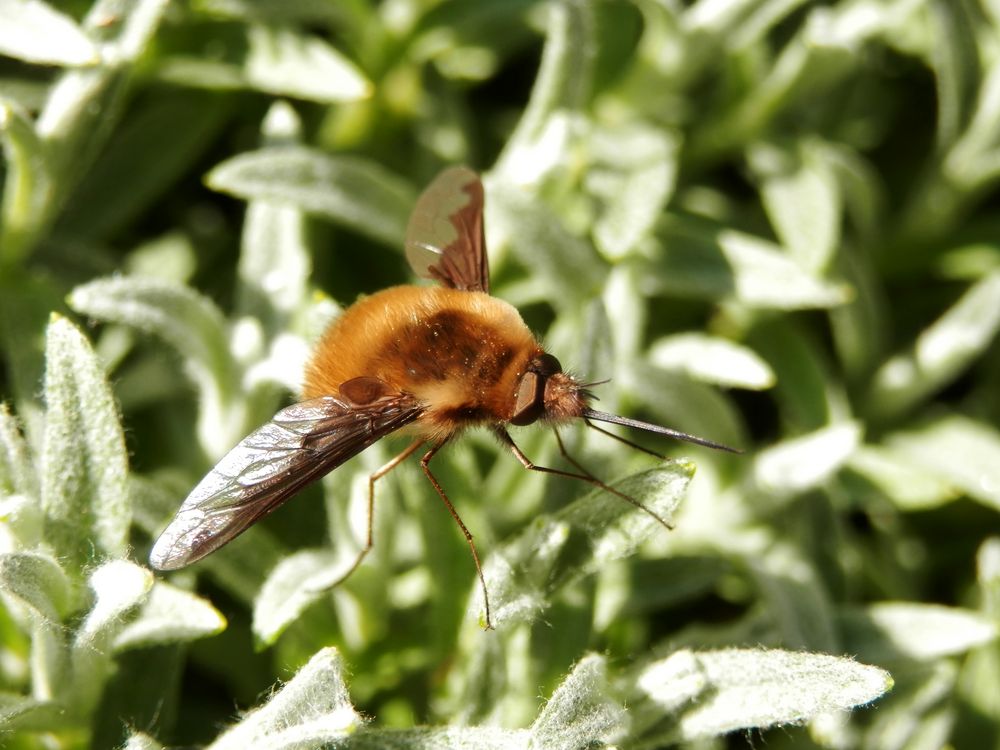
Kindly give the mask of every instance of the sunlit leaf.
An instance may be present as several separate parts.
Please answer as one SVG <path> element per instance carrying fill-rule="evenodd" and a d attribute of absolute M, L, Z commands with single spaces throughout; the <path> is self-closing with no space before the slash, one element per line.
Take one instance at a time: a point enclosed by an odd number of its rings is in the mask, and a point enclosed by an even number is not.
<path fill-rule="evenodd" d="M 653 343 L 649 355 L 652 363 L 665 369 L 684 372 L 693 378 L 724 386 L 745 388 L 759 390 L 771 387 L 775 381 L 774 373 L 768 364 L 752 350 L 727 340 L 694 333 L 665 337 Z"/>
<path fill-rule="evenodd" d="M 604 563 L 630 555 L 650 534 L 666 530 L 653 514 L 666 522 L 670 521 L 683 496 L 693 471 L 693 465 L 686 463 L 673 464 L 634 475 L 614 486 L 643 506 L 644 510 L 602 490 L 595 490 L 552 516 L 537 516 L 529 526 L 491 555 L 484 567 L 487 589 L 490 593 L 494 624 L 499 626 L 506 620 L 520 621 L 533 619 L 549 596 L 578 577 L 596 572 Z"/>
<path fill-rule="evenodd" d="M 893 684 L 888 672 L 844 658 L 799 652 L 731 649 L 713 652 L 704 652 L 694 655 L 706 680 L 705 699 L 696 701 L 679 715 L 678 738 L 691 739 L 711 736 L 743 728 L 801 723 L 831 711 L 841 711 L 871 702 L 889 690 Z"/>
<path fill-rule="evenodd" d="M 225 750 L 251 747 L 263 749 L 312 746 L 344 740 L 362 727 L 363 720 L 351 705 L 343 675 L 343 668 L 339 654 L 333 648 L 325 648 L 316 653 L 304 667 L 265 704 L 247 715 L 209 746 L 210 750 Z"/>
<path fill-rule="evenodd" d="M 254 634 L 261 643 L 270 644 L 301 614 L 304 609 L 322 597 L 328 595 L 330 583 L 338 581 L 346 572 L 352 560 L 344 560 L 338 567 L 335 555 L 327 551 L 301 550 L 283 559 L 271 572 L 261 589 L 255 601 L 254 624 Z"/>
<path fill-rule="evenodd" d="M 1000 434 L 996 429 L 977 421 L 956 415 L 941 418 L 913 428 L 890 435 L 886 441 L 889 447 L 971 497 L 993 508 L 1000 508 Z"/>
<path fill-rule="evenodd" d="M 847 610 L 841 617 L 848 648 L 862 659 L 877 659 L 883 663 L 890 659 L 913 659 L 923 661 L 959 654 L 994 641 L 1000 632 L 995 623 L 974 612 L 945 606 L 907 602 L 881 602 L 865 608 Z"/>
<path fill-rule="evenodd" d="M 56 623 L 60 622 L 76 605 L 72 582 L 54 558 L 38 553 L 19 552 L 0 555 L 0 588 L 10 594 L 15 596 L 35 610 L 40 616 Z"/>
<path fill-rule="evenodd" d="M 548 19 L 547 36 L 542 62 L 528 103 L 498 162 L 497 172 L 516 184 L 533 184 L 547 171 L 552 168 L 567 145 L 565 114 L 581 106 L 585 100 L 590 83 L 590 66 L 595 42 L 592 10 L 586 4 L 556 4 L 547 6 Z"/>
<path fill-rule="evenodd" d="M 803 268 L 821 274 L 826 271 L 840 242 L 841 198 L 838 182 L 820 144 L 811 142 L 799 143 L 788 153 L 779 153 L 774 149 L 760 148 L 752 154 L 753 163 L 763 174 L 762 196 L 769 216 L 782 243 Z"/>
<path fill-rule="evenodd" d="M 1000 297 L 1000 273 L 993 273 L 973 285 L 956 304 L 929 327 L 922 332 L 911 349 L 888 360 L 875 375 L 870 396 L 870 407 L 876 416 L 883 417 L 895 415 L 913 406 L 953 379 L 988 347 L 1000 328 L 1000 305 L 995 304 Z"/>
<path fill-rule="evenodd" d="M 157 581 L 134 618 L 119 631 L 114 638 L 115 651 L 188 641 L 217 634 L 226 627 L 226 619 L 211 604 L 199 597 L 163 582 Z"/>
<path fill-rule="evenodd" d="M 272 205 L 264 201 L 253 201 L 248 206 L 243 232 L 243 242 L 237 271 L 240 283 L 238 294 L 240 310 L 243 314 L 255 314 L 271 325 L 287 325 L 287 318 L 304 304 L 311 265 L 304 215 L 293 207 Z M 273 105 L 263 124 L 263 136 L 268 143 L 295 142 L 300 135 L 301 123 L 295 111 L 285 102 Z"/>
<path fill-rule="evenodd" d="M 577 664 L 552 695 L 531 727 L 532 741 L 536 747 L 572 749 L 590 745 L 595 742 L 612 743 L 624 735 L 627 727 L 626 710 L 612 697 L 607 680 L 605 659 L 596 655 L 587 655 Z"/>
<path fill-rule="evenodd" d="M 669 199 L 676 177 L 679 141 L 672 133 L 640 124 L 593 133 L 589 144 L 595 164 L 587 180 L 589 191 L 600 199 L 603 206 L 593 228 L 595 243 L 609 259 L 618 259 L 634 249 L 638 242 L 649 234 Z"/>
<path fill-rule="evenodd" d="M 95 46 L 73 19 L 40 0 L 6 0 L 0 7 L 0 52 L 7 56 L 33 63 L 68 65 L 95 64 L 98 60 L 98 54 Z"/>
<path fill-rule="evenodd" d="M 101 366 L 83 335 L 66 319 L 54 317 L 48 329 L 46 352 L 45 398 L 47 407 L 42 477 L 42 504 L 46 518 L 46 536 L 59 554 L 74 562 L 77 570 L 83 570 L 93 557 L 123 557 L 127 549 L 131 510 L 126 490 L 127 462 L 124 440 L 116 407 Z"/>
<path fill-rule="evenodd" d="M 666 293 L 687 297 L 731 297 L 749 306 L 780 310 L 834 307 L 849 300 L 851 292 L 844 284 L 827 281 L 806 271 L 768 240 L 739 231 L 672 218 L 661 233 L 663 245 L 662 257 L 644 269 L 647 273 L 646 290 L 657 293 Z"/>
<path fill-rule="evenodd" d="M 903 510 L 915 510 L 931 508 L 951 501 L 960 496 L 958 488 L 928 467 L 918 458 L 910 456 L 892 447 L 864 445 L 856 449 L 846 464 L 882 490 L 886 497 Z"/>
<path fill-rule="evenodd" d="M 74 289 L 69 298 L 69 304 L 80 313 L 105 321 L 121 323 L 162 338 L 181 355 L 190 376 L 199 389 L 202 402 L 200 431 L 203 443 L 214 455 L 221 455 L 232 446 L 234 438 L 230 431 L 242 429 L 241 414 L 232 412 L 231 405 L 238 386 L 238 367 L 230 353 L 224 319 L 212 302 L 183 285 L 146 278 L 112 278 L 96 280 Z"/>
<path fill-rule="evenodd" d="M 800 437 L 789 439 L 760 452 L 756 457 L 754 471 L 755 477 L 760 486 L 768 491 L 800 492 L 811 488 L 824 481 L 840 468 L 860 443 L 862 433 L 860 424 L 850 422 L 834 425 Z"/>
<path fill-rule="evenodd" d="M 295 96 L 322 102 L 350 101 L 367 97 L 371 92 L 371 85 L 352 63 L 320 38 L 304 35 L 289 29 L 255 26 L 249 30 L 249 49 L 244 71 L 251 85 L 270 93 Z"/>
<path fill-rule="evenodd" d="M 402 248 L 407 218 L 416 196 L 409 185 L 374 162 L 346 156 L 335 157 L 305 147 L 285 146 L 269 148 L 236 156 L 214 168 L 206 177 L 207 184 L 214 189 L 246 199 L 264 200 L 324 216 L 363 232 L 394 247 Z"/>
<path fill-rule="evenodd" d="M 17 493 L 31 497 L 38 497 L 37 476 L 26 444 L 16 420 L 5 403 L 0 403 L 0 492 L 11 494 Z"/>

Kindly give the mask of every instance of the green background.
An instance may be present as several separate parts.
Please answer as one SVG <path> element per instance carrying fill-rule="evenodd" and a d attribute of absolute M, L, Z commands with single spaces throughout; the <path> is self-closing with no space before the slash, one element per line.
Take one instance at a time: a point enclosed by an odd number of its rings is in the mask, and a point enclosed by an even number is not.
<path fill-rule="evenodd" d="M 1000 6 L 990 0 L 493 1 L 155 0 L 50 3 L 11 0 L 0 4 L 0 134 L 3 146 L 0 246 L 0 743 L 15 748 L 210 744 L 216 747 L 599 747 L 722 746 L 912 748 L 1000 746 L 1000 347 L 1000 226 L 995 215 L 1000 164 Z M 566 368 L 597 385 L 598 406 L 744 448 L 739 457 L 631 432 L 628 437 L 679 460 L 664 463 L 579 427 L 561 431 L 573 456 L 673 522 L 671 533 L 618 499 L 573 481 L 528 473 L 485 434 L 471 433 L 435 458 L 434 470 L 478 541 L 497 629 L 482 631 L 481 595 L 465 541 L 412 460 L 378 485 L 374 552 L 342 587 L 323 589 L 362 538 L 368 474 L 404 443 L 379 444 L 199 566 L 156 580 L 144 566 L 150 543 L 190 489 L 227 450 L 293 398 L 305 351 L 329 320 L 360 295 L 413 280 L 402 251 L 407 216 L 419 192 L 444 167 L 461 162 L 483 173 L 493 294 L 512 303 Z M 513 436 L 537 464 L 563 466 L 550 431 L 522 428 Z"/>

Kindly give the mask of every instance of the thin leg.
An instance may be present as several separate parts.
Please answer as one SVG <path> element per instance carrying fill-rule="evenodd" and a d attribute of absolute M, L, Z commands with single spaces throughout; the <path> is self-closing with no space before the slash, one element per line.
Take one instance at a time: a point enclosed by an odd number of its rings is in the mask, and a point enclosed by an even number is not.
<path fill-rule="evenodd" d="M 674 529 L 669 523 L 646 506 L 635 499 L 608 485 L 595 477 L 584 469 L 567 453 L 557 432 L 557 439 L 561 454 L 582 472 L 576 473 L 536 465 L 527 457 L 515 443 L 507 431 L 501 427 L 497 427 L 493 431 L 503 443 L 508 446 L 516 458 L 526 469 L 585 481 L 624 500 L 647 514 L 669 530 Z"/>
<path fill-rule="evenodd" d="M 367 534 L 365 543 L 352 564 L 337 580 L 323 588 L 332 588 L 347 579 L 360 565 L 373 546 L 373 519 L 375 482 L 386 475 L 408 457 L 414 453 L 423 441 L 417 438 L 409 446 L 378 469 L 369 476 L 369 488 L 367 508 Z"/>
<path fill-rule="evenodd" d="M 420 463 L 425 474 L 445 504 L 448 510 L 460 528 L 468 542 L 482 589 L 486 616 L 486 630 L 493 629 L 487 588 L 478 553 L 471 534 L 452 504 L 438 481 L 429 469 L 429 462 L 446 441 L 442 441 L 432 446 L 421 459 Z"/>
<path fill-rule="evenodd" d="M 553 426 L 553 430 L 559 449 L 561 455 L 583 475 L 590 480 L 599 482 L 595 476 L 591 473 L 571 456 L 566 449 L 557 428 Z"/>

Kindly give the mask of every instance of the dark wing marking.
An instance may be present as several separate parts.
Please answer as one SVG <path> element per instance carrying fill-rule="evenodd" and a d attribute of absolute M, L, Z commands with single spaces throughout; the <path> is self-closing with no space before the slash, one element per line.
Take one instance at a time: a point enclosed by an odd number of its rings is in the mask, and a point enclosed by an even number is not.
<path fill-rule="evenodd" d="M 405 246 L 407 258 L 411 266 L 419 276 L 436 280 L 448 287 L 464 290 L 489 292 L 489 271 L 485 245 L 483 221 L 484 195 L 483 186 L 477 174 L 466 167 L 453 167 L 442 172 L 422 193 L 415 206 L 408 223 Z"/>
<path fill-rule="evenodd" d="M 174 570 L 196 561 L 227 543 L 307 485 L 317 480 L 381 438 L 417 419 L 423 410 L 412 396 L 399 394 L 381 398 L 369 404 L 357 406 L 335 397 L 325 396 L 292 405 L 278 412 L 271 421 L 254 431 L 227 454 L 192 491 L 154 546 L 150 556 L 152 567 L 162 570 Z"/>

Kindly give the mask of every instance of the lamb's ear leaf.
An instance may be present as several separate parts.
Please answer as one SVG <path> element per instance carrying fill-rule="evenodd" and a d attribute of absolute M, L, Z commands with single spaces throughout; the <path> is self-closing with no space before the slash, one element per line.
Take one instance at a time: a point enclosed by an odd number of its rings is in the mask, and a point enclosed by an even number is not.
<path fill-rule="evenodd" d="M 41 489 L 45 539 L 65 563 L 67 571 L 83 571 L 96 559 L 113 559 L 126 557 L 131 519 L 131 505 L 126 485 L 128 463 L 123 434 L 115 403 L 102 367 L 88 341 L 78 329 L 65 318 L 53 314 L 47 333 L 45 386 L 44 390 L 46 406 Z"/>
<path fill-rule="evenodd" d="M 223 734 L 209 746 L 208 750 L 241 750 L 248 747 L 261 748 L 275 748 L 295 746 L 318 746 L 344 739 L 359 730 L 364 721 L 351 704 L 343 674 L 343 666 L 338 652 L 332 648 L 325 648 L 317 652 L 297 674 L 270 698 L 267 703 L 245 715 L 241 721 Z"/>
<path fill-rule="evenodd" d="M 646 665 L 636 673 L 630 710 L 638 716 L 652 716 L 651 709 L 673 709 L 673 715 L 658 738 L 646 735 L 651 746 L 720 736 L 734 730 L 803 723 L 827 713 L 842 711 L 872 702 L 892 688 L 893 680 L 886 671 L 845 658 L 813 653 L 758 649 L 725 649 L 716 651 L 678 652 L 664 660 Z"/>

